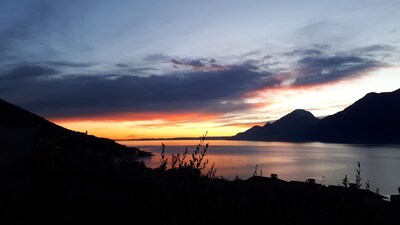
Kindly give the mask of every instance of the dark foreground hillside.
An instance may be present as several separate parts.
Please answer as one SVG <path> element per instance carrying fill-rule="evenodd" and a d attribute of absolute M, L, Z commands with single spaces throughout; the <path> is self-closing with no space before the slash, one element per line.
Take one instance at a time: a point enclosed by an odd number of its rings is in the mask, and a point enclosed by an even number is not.
<path fill-rule="evenodd" d="M 4 102 L 0 102 L 1 117 L 9 116 L 10 120 L 4 119 L 0 120 L 0 224 L 243 224 L 257 223 L 266 224 L 398 224 L 399 205 L 385 200 L 381 196 L 369 191 L 352 188 L 332 186 L 327 187 L 311 182 L 286 182 L 274 176 L 270 178 L 254 176 L 249 179 L 230 181 L 215 177 L 213 170 L 208 171 L 203 168 L 206 161 L 206 146 L 200 144 L 196 150 L 187 153 L 185 161 L 182 154 L 166 161 L 160 156 L 150 156 L 145 152 L 118 144 L 111 140 L 68 130 L 51 123 L 42 118 Z M 147 169 L 140 159 L 141 157 L 160 157 L 160 169 Z"/>
<path fill-rule="evenodd" d="M 194 169 L 189 166 L 167 170 L 146 168 L 138 158 L 111 160 L 101 158 L 88 154 L 66 156 L 62 154 L 52 154 L 54 150 L 45 143 L 43 147 L 47 152 L 42 158 L 31 161 L 18 171 L 4 175 L 1 187 L 0 217 L 4 224 L 247 224 L 251 223 L 274 224 L 398 224 L 397 213 L 400 209 L 399 205 L 383 200 L 381 196 L 369 191 L 353 188 L 333 186 L 324 186 L 310 182 L 286 182 L 275 177 L 271 178 L 255 176 L 245 180 L 230 181 L 200 174 L 200 170 Z"/>

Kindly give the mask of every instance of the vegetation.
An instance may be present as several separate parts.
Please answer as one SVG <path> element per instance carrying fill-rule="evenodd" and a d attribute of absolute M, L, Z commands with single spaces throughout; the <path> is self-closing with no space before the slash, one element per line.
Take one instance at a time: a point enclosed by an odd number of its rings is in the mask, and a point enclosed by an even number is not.
<path fill-rule="evenodd" d="M 38 223 L 59 224 L 118 224 L 137 223 L 138 216 L 147 224 L 245 224 L 261 222 L 269 224 L 397 224 L 395 218 L 400 207 L 384 200 L 373 192 L 363 190 L 301 182 L 289 182 L 262 176 L 262 165 L 256 165 L 254 176 L 244 180 L 238 178 L 230 181 L 216 177 L 215 164 L 208 165 L 207 155 L 209 148 L 203 137 L 192 152 L 185 148 L 183 154 L 173 154 L 169 160 L 167 146 L 161 144 L 160 167 L 156 169 L 149 169 L 140 161 L 140 157 L 124 157 L 120 154 L 102 155 L 108 145 L 96 145 L 96 151 L 91 150 L 93 146 L 63 145 L 57 140 L 43 139 L 37 143 L 34 155 L 25 158 L 24 165 L 13 171 L 2 171 L 4 185 L 0 186 L 2 196 L 0 216 L 5 224 L 34 224 Z M 143 217 L 155 212 L 157 216 Z M 88 140 L 91 135 L 85 135 L 84 140 Z"/>
<path fill-rule="evenodd" d="M 165 170 L 167 167 L 168 159 L 166 158 L 165 151 L 165 146 L 162 142 L 161 150 L 161 154 L 160 163 L 161 161 L 160 169 Z"/>
<path fill-rule="evenodd" d="M 368 179 L 365 185 L 365 189 L 368 191 L 370 191 L 370 183 Z"/>
<path fill-rule="evenodd" d="M 349 181 L 347 177 L 347 174 L 346 174 L 342 181 L 343 188 L 344 187 L 348 187 L 349 185 Z"/>
<path fill-rule="evenodd" d="M 171 154 L 171 165 L 170 170 L 182 170 L 189 171 L 194 174 L 204 176 L 208 178 L 216 178 L 216 173 L 217 171 L 215 167 L 215 163 L 212 164 L 210 168 L 206 173 L 201 173 L 207 166 L 209 162 L 205 157 L 208 150 L 209 145 L 208 143 L 204 144 L 207 133 L 203 135 L 199 142 L 196 146 L 195 149 L 191 155 L 191 156 L 187 161 L 188 147 L 186 146 L 183 154 L 177 153 L 179 154 Z M 160 167 L 162 170 L 166 170 L 168 162 L 165 151 L 167 147 L 162 142 L 161 151 L 161 156 L 160 160 L 161 164 Z"/>
<path fill-rule="evenodd" d="M 259 170 L 259 168 L 257 164 L 256 164 L 254 169 L 253 176 L 261 176 L 262 178 L 263 174 L 263 166 L 262 164 Z"/>
<path fill-rule="evenodd" d="M 358 165 L 356 171 L 356 178 L 355 183 L 356 181 L 356 186 L 358 189 L 361 188 L 362 185 L 361 180 L 361 173 L 360 162 L 357 162 Z"/>

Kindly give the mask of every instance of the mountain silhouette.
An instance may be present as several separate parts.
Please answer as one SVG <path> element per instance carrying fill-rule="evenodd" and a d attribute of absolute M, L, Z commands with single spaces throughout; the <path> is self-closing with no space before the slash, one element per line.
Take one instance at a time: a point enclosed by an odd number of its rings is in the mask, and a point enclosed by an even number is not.
<path fill-rule="evenodd" d="M 370 93 L 343 110 L 335 114 L 322 119 L 314 129 L 314 135 L 319 141 L 330 142 L 359 143 L 400 143 L 400 89 L 392 92 L 378 93 Z"/>
<path fill-rule="evenodd" d="M 309 130 L 320 120 L 311 113 L 305 110 L 301 109 L 296 109 L 278 120 L 272 123 L 266 123 L 263 127 L 255 126 L 246 131 L 242 133 L 237 134 L 234 138 L 244 140 L 252 140 L 275 141 L 305 141 L 310 139 Z"/>
<path fill-rule="evenodd" d="M 49 161 L 48 158 L 56 158 L 62 160 L 69 157 L 71 162 L 76 163 L 77 159 L 83 155 L 87 158 L 102 158 L 107 160 L 139 154 L 146 154 L 135 147 L 127 147 L 107 138 L 100 138 L 80 132 L 70 130 L 55 124 L 41 117 L 19 107 L 0 99 L 0 169 L 18 169 L 23 167 L 34 161 Z"/>
<path fill-rule="evenodd" d="M 0 127 L 4 129 L 7 128 L 30 128 L 35 130 L 35 132 L 39 132 L 42 134 L 53 136 L 60 135 L 60 133 L 64 134 L 74 132 L 53 123 L 39 116 L 17 106 L 0 99 Z"/>
<path fill-rule="evenodd" d="M 233 136 L 233 139 L 242 140 L 281 141 L 316 141 L 342 143 L 369 143 L 373 144 L 394 143 L 400 143 L 400 89 L 392 92 L 376 93 L 369 93 L 365 96 L 343 110 L 333 115 L 328 116 L 322 119 L 315 118 L 310 112 L 303 110 L 296 110 L 292 112 L 272 123 L 268 123 L 262 127 L 258 126 L 253 127 L 246 131 Z"/>

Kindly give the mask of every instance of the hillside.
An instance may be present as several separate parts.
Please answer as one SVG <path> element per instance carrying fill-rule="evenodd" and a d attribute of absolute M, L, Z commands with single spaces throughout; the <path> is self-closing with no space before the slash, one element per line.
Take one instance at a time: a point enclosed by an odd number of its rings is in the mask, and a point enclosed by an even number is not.
<path fill-rule="evenodd" d="M 392 92 L 378 93 L 370 93 L 343 110 L 333 115 L 328 116 L 322 119 L 315 118 L 310 112 L 303 110 L 296 110 L 279 119 L 273 123 L 268 123 L 262 127 L 258 126 L 253 127 L 242 133 L 235 135 L 232 139 L 243 140 L 280 141 L 315 141 L 345 143 L 400 143 L 400 89 Z"/>
<path fill-rule="evenodd" d="M 371 143 L 400 143 L 400 89 L 393 92 L 383 93 L 370 93 L 342 111 L 322 119 L 314 131 L 317 140 L 328 142 Z"/>
<path fill-rule="evenodd" d="M 93 158 L 102 158 L 105 160 L 112 160 L 117 158 L 137 155 L 144 153 L 135 148 L 127 147 L 107 138 L 99 138 L 91 135 L 66 129 L 19 107 L 0 99 L 0 144 L 1 148 L 0 155 L 0 168 L 7 170 L 11 170 L 20 169 L 22 164 L 30 163 L 35 157 L 44 158 L 54 158 L 55 161 L 59 160 L 65 163 L 69 158 L 73 164 L 73 158 L 81 158 L 82 155 Z"/>
<path fill-rule="evenodd" d="M 312 128 L 320 120 L 309 112 L 301 109 L 297 109 L 288 114 L 276 121 L 272 123 L 266 123 L 263 127 L 255 126 L 246 131 L 242 133 L 237 134 L 233 139 L 246 140 L 251 140 L 274 141 L 306 141 L 311 138 L 309 132 Z"/>

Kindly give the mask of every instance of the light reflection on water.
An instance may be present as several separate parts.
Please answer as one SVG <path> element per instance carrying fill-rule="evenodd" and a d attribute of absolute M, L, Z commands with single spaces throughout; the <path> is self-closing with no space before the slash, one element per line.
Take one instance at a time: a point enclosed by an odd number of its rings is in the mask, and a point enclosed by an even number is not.
<path fill-rule="evenodd" d="M 258 165 L 258 173 L 262 165 L 263 176 L 268 176 L 272 173 L 278 174 L 278 177 L 285 180 L 295 180 L 304 181 L 308 178 L 315 178 L 318 183 L 328 185 L 332 184 L 335 185 L 340 184 L 346 173 L 351 183 L 355 181 L 356 170 L 358 160 L 361 164 L 361 175 L 364 188 L 368 178 L 372 190 L 380 189 L 380 193 L 385 195 L 397 193 L 397 188 L 400 187 L 400 177 L 398 174 L 400 170 L 400 146 L 374 146 L 316 143 L 255 142 L 250 141 L 206 140 L 205 143 L 209 143 L 209 149 L 206 156 L 211 165 L 214 161 L 217 171 L 217 175 L 232 180 L 237 174 L 242 180 L 251 177 L 255 169 L 255 165 Z M 170 158 L 171 154 L 183 153 L 186 145 L 188 148 L 189 154 L 195 150 L 195 147 L 199 141 L 195 140 L 161 140 L 155 141 L 119 141 L 119 143 L 129 146 L 134 146 L 155 153 L 153 157 L 144 158 L 143 160 L 148 167 L 154 168 L 160 165 L 159 156 L 161 143 L 166 144 L 166 149 L 167 157 Z"/>

